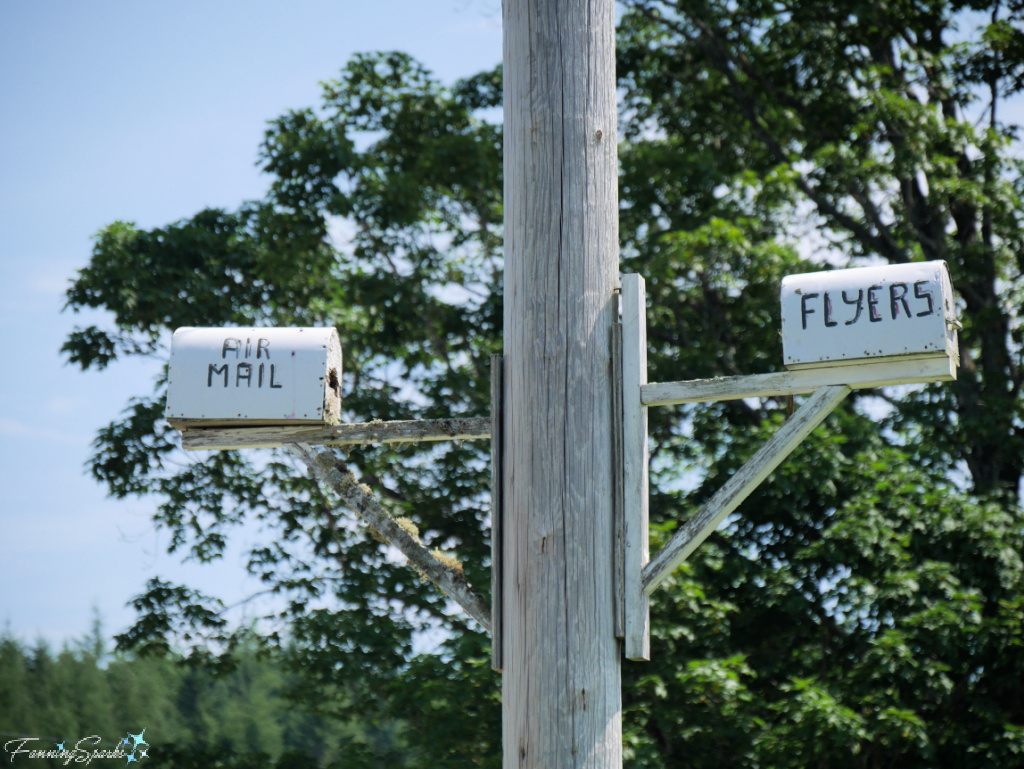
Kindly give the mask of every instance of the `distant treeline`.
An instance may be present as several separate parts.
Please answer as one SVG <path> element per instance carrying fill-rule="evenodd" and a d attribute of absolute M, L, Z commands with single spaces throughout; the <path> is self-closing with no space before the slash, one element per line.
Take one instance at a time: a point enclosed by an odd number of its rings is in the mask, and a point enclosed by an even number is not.
<path fill-rule="evenodd" d="M 136 658 L 106 653 L 98 624 L 91 636 L 55 652 L 42 641 L 28 646 L 6 632 L 0 635 L 0 741 L 3 763 L 11 763 L 11 750 L 57 751 L 60 743 L 70 752 L 81 739 L 99 735 L 100 744 L 81 743 L 90 750 L 113 750 L 126 735 L 144 733 L 148 754 L 137 758 L 140 769 L 186 769 L 191 767 L 243 769 L 254 768 L 294 769 L 312 767 L 347 769 L 398 764 L 396 725 L 349 724 L 313 714 L 287 698 L 293 675 L 282 662 L 261 657 L 253 650 L 242 650 L 233 670 L 217 672 L 187 664 L 180 657 Z M 29 769 L 82 765 L 71 756 L 45 758 L 19 753 L 16 762 Z M 96 758 L 89 767 L 125 766 L 126 758 Z"/>

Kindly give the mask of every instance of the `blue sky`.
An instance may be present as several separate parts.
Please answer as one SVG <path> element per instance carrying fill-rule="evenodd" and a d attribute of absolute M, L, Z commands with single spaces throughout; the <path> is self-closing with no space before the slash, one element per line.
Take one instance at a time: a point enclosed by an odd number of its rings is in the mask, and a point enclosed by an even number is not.
<path fill-rule="evenodd" d="M 103 372 L 83 372 L 62 362 L 59 347 L 73 326 L 105 321 L 102 315 L 62 314 L 63 294 L 76 270 L 87 265 L 95 232 L 118 218 L 151 228 L 186 217 L 208 206 L 230 208 L 262 195 L 267 183 L 254 164 L 265 123 L 288 109 L 316 105 L 320 80 L 331 79 L 354 53 L 377 50 L 407 50 L 447 82 L 492 66 L 501 59 L 500 0 L 351 0 L 279 2 L 228 0 L 155 4 L 114 0 L 26 2 L 0 2 L 0 514 L 0 621 L 25 642 L 43 638 L 55 645 L 87 633 L 95 606 L 103 616 L 108 634 L 124 629 L 134 616 L 125 604 L 154 575 L 189 583 L 235 600 L 257 589 L 245 578 L 237 550 L 216 566 L 183 565 L 166 551 L 167 537 L 151 523 L 152 500 L 112 501 L 84 469 L 96 431 L 116 417 L 131 395 L 149 393 L 157 366 L 141 362 L 120 363 Z"/>

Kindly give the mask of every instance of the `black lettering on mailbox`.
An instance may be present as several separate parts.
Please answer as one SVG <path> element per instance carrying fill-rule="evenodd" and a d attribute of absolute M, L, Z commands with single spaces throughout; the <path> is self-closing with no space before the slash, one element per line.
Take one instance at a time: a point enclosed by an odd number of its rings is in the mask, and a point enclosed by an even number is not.
<path fill-rule="evenodd" d="M 223 374 L 223 386 L 228 387 L 228 368 L 226 364 L 221 365 L 219 367 L 211 363 L 208 369 L 208 388 L 212 386 L 212 380 L 215 375 Z"/>
<path fill-rule="evenodd" d="M 269 361 L 270 356 L 269 353 L 269 339 L 265 338 L 259 338 L 257 345 L 257 355 L 256 353 L 257 361 L 263 353 Z"/>
<path fill-rule="evenodd" d="M 891 284 L 889 288 L 891 317 L 894 321 L 898 317 L 899 313 L 898 304 L 902 304 L 904 312 L 909 319 L 911 315 L 910 309 L 905 298 L 909 289 L 906 283 L 896 282 Z M 901 293 L 896 293 L 899 288 Z"/>
<path fill-rule="evenodd" d="M 246 358 L 250 357 L 251 351 L 251 338 L 247 338 L 246 341 L 245 352 L 244 357 Z"/>
<path fill-rule="evenodd" d="M 236 387 L 240 386 L 240 382 L 244 379 L 247 383 L 247 387 L 251 387 L 252 369 L 252 365 L 247 363 L 241 363 L 237 365 L 236 378 Z"/>
<path fill-rule="evenodd" d="M 273 389 L 279 389 L 283 386 L 280 384 L 275 384 L 275 372 L 276 366 L 273 364 L 271 364 L 270 369 L 270 382 L 269 386 Z"/>
<path fill-rule="evenodd" d="M 868 316 L 869 322 L 879 322 L 883 319 L 877 309 L 878 299 L 874 292 L 881 289 L 881 285 L 876 284 L 869 287 L 867 290 Z"/>
<path fill-rule="evenodd" d="M 262 388 L 263 384 L 265 368 L 265 364 L 260 362 L 258 369 L 258 387 Z"/>
<path fill-rule="evenodd" d="M 228 338 L 224 340 L 222 351 L 222 359 L 226 358 L 227 352 L 234 352 L 236 355 L 236 360 L 239 356 L 241 351 L 241 340 L 234 338 Z"/>
<path fill-rule="evenodd" d="M 894 282 L 890 284 L 875 284 L 863 289 L 858 289 L 855 294 L 850 290 L 840 290 L 843 304 L 854 308 L 853 317 L 844 321 L 844 325 L 849 326 L 858 322 L 867 306 L 868 320 L 873 323 L 885 320 L 880 305 L 886 301 L 880 294 L 887 289 L 890 318 L 896 321 L 902 314 L 909 319 L 915 317 L 910 301 L 911 297 L 909 282 Z M 801 325 L 805 331 L 808 326 L 808 317 L 819 312 L 811 301 L 821 296 L 823 324 L 828 329 L 839 325 L 832 296 L 833 291 L 801 293 Z M 914 283 L 913 299 L 927 302 L 926 309 L 916 313 L 916 317 L 931 315 L 938 311 L 934 289 L 930 287 L 931 281 L 923 280 Z"/>
<path fill-rule="evenodd" d="M 818 297 L 819 293 L 802 294 L 801 301 L 802 329 L 807 330 L 807 316 L 814 312 L 813 308 L 809 308 L 807 305 L 808 300 Z"/>
<path fill-rule="evenodd" d="M 928 285 L 928 281 L 918 281 L 914 283 L 914 297 L 918 299 L 925 299 L 928 305 L 927 310 L 917 313 L 917 317 L 927 316 L 934 313 L 933 295 L 931 290 L 926 289 L 922 292 L 921 287 Z"/>
<path fill-rule="evenodd" d="M 838 321 L 832 320 L 832 303 L 831 298 L 828 292 L 824 292 L 824 323 L 826 327 L 833 327 L 838 325 Z"/>
<path fill-rule="evenodd" d="M 856 309 L 854 317 L 850 320 L 846 321 L 844 325 L 851 325 L 857 322 L 862 314 L 863 306 L 864 292 L 861 288 L 858 292 L 855 300 L 848 299 L 846 290 L 842 291 L 842 298 L 844 302 L 849 305 L 856 304 Z"/>

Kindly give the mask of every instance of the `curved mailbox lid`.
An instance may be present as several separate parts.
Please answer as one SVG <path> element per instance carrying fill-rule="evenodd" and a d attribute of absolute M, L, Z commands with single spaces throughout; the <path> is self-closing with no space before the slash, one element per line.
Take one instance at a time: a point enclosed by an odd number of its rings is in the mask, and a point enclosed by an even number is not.
<path fill-rule="evenodd" d="M 175 330 L 171 345 L 166 416 L 171 423 L 185 426 L 293 424 L 298 423 L 327 424 L 340 422 L 341 409 L 340 386 L 343 350 L 335 328 L 185 328 Z"/>
<path fill-rule="evenodd" d="M 841 365 L 872 360 L 900 358 L 946 357 L 958 361 L 955 308 L 951 282 L 945 261 L 929 262 L 836 270 L 789 276 L 783 279 L 781 293 L 784 363 L 788 369 Z"/>

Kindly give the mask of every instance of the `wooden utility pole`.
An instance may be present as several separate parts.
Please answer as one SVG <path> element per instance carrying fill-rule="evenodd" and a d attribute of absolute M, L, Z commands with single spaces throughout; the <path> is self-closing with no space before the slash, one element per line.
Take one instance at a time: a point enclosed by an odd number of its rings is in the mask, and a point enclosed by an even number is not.
<path fill-rule="evenodd" d="M 617 143 L 613 0 L 503 0 L 505 222 L 503 506 L 503 736 L 505 769 L 621 768 L 621 699 L 620 650 L 613 623 L 613 448 L 610 338 L 617 313 L 618 246 Z"/>

